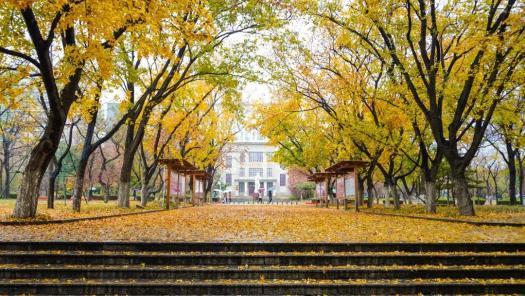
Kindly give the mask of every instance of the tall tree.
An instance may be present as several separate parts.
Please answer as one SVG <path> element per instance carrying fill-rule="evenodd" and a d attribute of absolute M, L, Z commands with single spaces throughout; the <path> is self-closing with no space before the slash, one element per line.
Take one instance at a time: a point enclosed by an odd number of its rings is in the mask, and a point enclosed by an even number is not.
<path fill-rule="evenodd" d="M 524 41 L 523 35 L 525 30 L 521 18 L 524 9 L 515 0 L 501 1 L 471 1 L 442 5 L 433 0 L 404 0 L 385 2 L 371 1 L 353 2 L 337 5 L 319 5 L 319 13 L 326 19 L 344 28 L 361 39 L 361 45 L 366 47 L 379 59 L 385 62 L 402 77 L 410 100 L 421 110 L 429 124 L 435 141 L 450 164 L 453 182 L 453 191 L 461 215 L 474 215 L 474 209 L 468 188 L 466 172 L 482 141 L 486 130 L 497 107 L 512 89 L 515 71 L 525 56 L 522 45 Z"/>
<path fill-rule="evenodd" d="M 95 59 L 99 63 L 104 63 L 110 58 L 115 41 L 134 25 L 144 20 L 144 14 L 152 1 L 136 1 L 132 2 L 114 1 L 94 1 L 86 5 L 85 1 L 60 1 L 56 2 L 40 1 L 9 1 L 0 7 L 0 25 L 3 29 L 0 36 L 0 55 L 23 61 L 25 67 L 29 66 L 34 70 L 44 86 L 49 112 L 44 130 L 32 151 L 25 169 L 13 215 L 18 218 L 34 217 L 36 213 L 38 193 L 43 175 L 56 151 L 72 104 L 77 98 L 77 93 L 86 62 Z"/>

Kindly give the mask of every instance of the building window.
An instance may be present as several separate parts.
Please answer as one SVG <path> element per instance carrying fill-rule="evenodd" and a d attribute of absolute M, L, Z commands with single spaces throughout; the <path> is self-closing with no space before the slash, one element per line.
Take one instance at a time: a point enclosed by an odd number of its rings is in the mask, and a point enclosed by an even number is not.
<path fill-rule="evenodd" d="M 239 175 L 240 177 L 244 177 L 245 175 L 245 168 L 240 168 L 239 171 Z"/>
<path fill-rule="evenodd" d="M 263 177 L 263 169 L 261 168 L 249 168 L 249 177 L 254 177 L 258 176 Z"/>
<path fill-rule="evenodd" d="M 231 186 L 232 184 L 232 175 L 231 173 L 227 173 L 225 176 L 225 182 L 227 186 Z"/>
<path fill-rule="evenodd" d="M 231 155 L 227 155 L 226 158 L 226 168 L 231 168 L 232 166 L 232 157 Z"/>
<path fill-rule="evenodd" d="M 242 163 L 246 161 L 245 157 L 246 158 L 245 152 L 241 152 L 240 155 L 240 162 Z"/>
<path fill-rule="evenodd" d="M 280 186 L 286 186 L 286 174 L 280 174 Z"/>
<path fill-rule="evenodd" d="M 245 182 L 239 182 L 239 193 L 244 193 L 245 191 Z"/>
<path fill-rule="evenodd" d="M 267 168 L 267 177 L 272 177 L 273 175 L 272 168 Z"/>
<path fill-rule="evenodd" d="M 249 158 L 249 162 L 263 162 L 263 152 L 249 152 L 248 154 Z"/>

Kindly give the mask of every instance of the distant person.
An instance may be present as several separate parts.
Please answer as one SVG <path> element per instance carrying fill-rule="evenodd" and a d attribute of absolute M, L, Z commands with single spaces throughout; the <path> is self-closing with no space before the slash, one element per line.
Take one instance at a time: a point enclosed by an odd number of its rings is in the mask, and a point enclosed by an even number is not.
<path fill-rule="evenodd" d="M 268 204 L 271 204 L 273 195 L 273 194 L 272 190 L 273 191 L 270 187 L 270 189 L 268 189 L 268 197 L 269 199 Z"/>
<path fill-rule="evenodd" d="M 264 189 L 262 188 L 260 188 L 259 191 L 258 199 L 260 204 L 264 203 L 263 202 L 263 197 Z"/>

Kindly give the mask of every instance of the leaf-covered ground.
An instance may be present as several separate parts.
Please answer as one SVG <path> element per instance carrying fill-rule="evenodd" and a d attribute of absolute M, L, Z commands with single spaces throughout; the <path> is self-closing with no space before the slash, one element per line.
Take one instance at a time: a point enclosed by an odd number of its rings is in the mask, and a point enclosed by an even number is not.
<path fill-rule="evenodd" d="M 108 203 L 98 200 L 93 200 L 86 203 L 83 199 L 81 206 L 80 214 L 72 211 L 71 199 L 66 203 L 62 200 L 55 201 L 55 209 L 47 209 L 47 201 L 43 200 L 40 200 L 38 206 L 36 220 L 54 220 L 86 217 L 103 216 L 140 211 L 162 209 L 157 202 L 150 202 L 145 210 L 135 207 L 141 203 L 138 201 L 130 201 L 130 208 L 121 208 L 117 207 L 116 201 L 109 201 Z M 15 199 L 9 200 L 0 200 L 0 221 L 11 221 L 16 220 L 11 217 L 15 203 Z"/>
<path fill-rule="evenodd" d="M 476 214 L 477 215 L 472 217 L 460 216 L 456 206 L 437 206 L 437 214 L 430 214 L 425 212 L 425 207 L 422 205 L 402 205 L 400 210 L 395 210 L 392 206 L 387 208 L 376 205 L 371 209 L 367 209 L 363 208 L 364 211 L 383 213 L 411 215 L 455 219 L 478 221 L 505 222 L 518 223 L 525 223 L 525 206 L 507 206 L 503 205 L 485 206 L 475 206 Z"/>
<path fill-rule="evenodd" d="M 525 242 L 525 227 L 507 227 L 479 226 L 395 217 L 376 216 L 340 210 L 316 208 L 307 206 L 283 206 L 253 205 L 241 206 L 210 205 L 199 207 L 187 208 L 157 213 L 62 224 L 18 226 L 0 226 L 0 240 L 61 240 L 102 241 L 122 240 L 143 241 L 225 241 L 229 242 L 240 241 L 261 242 L 265 241 L 282 242 L 312 242 L 316 241 L 337 242 L 519 242 Z"/>

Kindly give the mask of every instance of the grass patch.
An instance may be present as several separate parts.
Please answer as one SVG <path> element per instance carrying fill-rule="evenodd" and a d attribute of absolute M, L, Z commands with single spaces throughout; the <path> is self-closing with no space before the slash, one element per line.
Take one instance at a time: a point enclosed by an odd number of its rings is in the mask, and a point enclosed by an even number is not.
<path fill-rule="evenodd" d="M 98 200 L 93 200 L 86 203 L 83 199 L 80 212 L 74 212 L 72 209 L 72 201 L 68 199 L 66 203 L 62 200 L 55 201 L 55 209 L 47 209 L 47 200 L 40 200 L 37 209 L 37 217 L 33 220 L 42 220 L 46 221 L 51 220 L 56 220 L 76 218 L 95 217 L 143 211 L 146 210 L 155 210 L 162 209 L 161 205 L 155 201 L 150 201 L 144 210 L 135 206 L 140 205 L 140 201 L 130 201 L 130 208 L 119 208 L 116 201 L 109 201 L 108 203 Z M 4 200 L 0 200 L 0 221 L 17 221 L 11 216 L 16 201 L 13 199 Z"/>
<path fill-rule="evenodd" d="M 381 205 L 374 205 L 373 209 L 361 208 L 365 211 L 380 213 L 411 215 L 415 215 L 429 217 L 447 218 L 469 220 L 475 221 L 496 222 L 525 223 L 525 207 L 517 205 L 515 206 L 500 205 L 488 206 L 475 206 L 476 216 L 472 217 L 460 216 L 457 207 L 453 206 L 437 206 L 437 214 L 426 213 L 424 205 L 402 205 L 400 210 L 396 210 L 391 206 L 387 208 Z"/>

